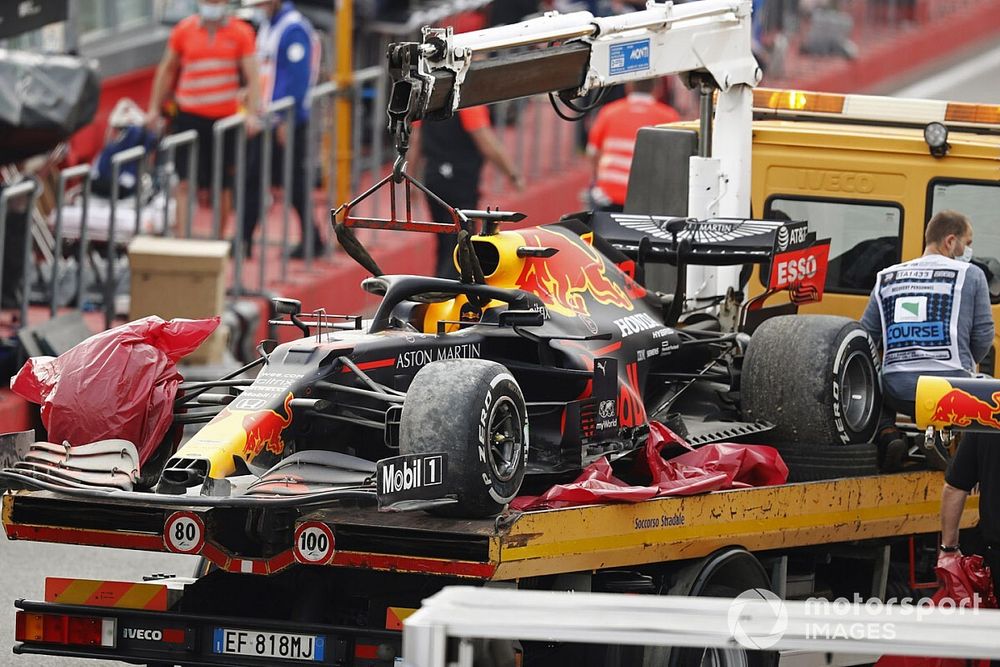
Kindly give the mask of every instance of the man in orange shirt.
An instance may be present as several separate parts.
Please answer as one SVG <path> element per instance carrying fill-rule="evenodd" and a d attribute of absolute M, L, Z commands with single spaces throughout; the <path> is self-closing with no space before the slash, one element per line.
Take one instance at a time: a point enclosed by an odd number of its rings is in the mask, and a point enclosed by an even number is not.
<path fill-rule="evenodd" d="M 594 171 L 594 186 L 591 194 L 597 209 L 621 212 L 625 202 L 628 180 L 637 134 L 642 127 L 678 121 L 680 115 L 671 107 L 657 100 L 653 95 L 656 85 L 656 79 L 637 81 L 626 84 L 626 97 L 607 104 L 599 112 L 589 133 L 587 151 Z"/>
<path fill-rule="evenodd" d="M 154 126 L 160 123 L 162 105 L 168 92 L 172 90 L 178 109 L 173 128 L 175 133 L 192 129 L 198 133 L 198 188 L 210 187 L 212 175 L 212 127 L 217 120 L 238 113 L 241 78 L 247 83 L 247 133 L 252 136 L 260 130 L 258 118 L 261 112 L 258 74 L 255 55 L 255 35 L 250 25 L 229 15 L 227 0 L 199 0 L 199 13 L 181 20 L 171 32 L 166 49 L 154 77 L 147 117 L 147 125 Z M 225 222 L 228 216 L 235 157 L 233 132 L 228 132 L 223 143 L 223 193 L 221 205 L 221 219 Z M 178 224 L 184 227 L 189 193 L 186 155 L 179 151 L 175 163 L 180 183 L 177 190 Z"/>

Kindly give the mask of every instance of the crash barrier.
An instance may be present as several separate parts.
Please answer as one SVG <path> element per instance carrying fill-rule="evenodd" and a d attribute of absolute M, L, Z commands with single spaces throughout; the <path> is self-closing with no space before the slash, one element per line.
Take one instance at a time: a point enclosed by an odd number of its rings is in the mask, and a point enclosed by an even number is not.
<path fill-rule="evenodd" d="M 634 595 L 580 592 L 533 591 L 459 586 L 447 587 L 424 601 L 420 609 L 404 620 L 403 664 L 409 667 L 446 667 L 450 640 L 458 640 L 458 667 L 472 667 L 478 639 L 584 643 L 618 646 L 713 648 L 731 656 L 744 650 L 801 651 L 822 655 L 840 654 L 875 657 L 883 655 L 968 658 L 1000 658 L 1000 644 L 995 641 L 1000 628 L 1000 610 L 971 608 L 959 604 L 935 607 L 905 599 L 895 606 L 875 601 L 821 600 L 785 601 L 767 591 L 752 589 L 734 598 Z M 741 664 L 735 658 L 724 664 Z"/>
<path fill-rule="evenodd" d="M 5 186 L 0 194 L 0 265 L 5 257 L 5 243 L 7 222 L 10 200 L 21 197 L 28 197 L 26 210 L 29 212 L 26 223 L 30 228 L 31 220 L 31 214 L 41 190 L 40 184 L 36 179 L 32 178 L 13 185 Z M 25 232 L 24 253 L 24 261 L 22 277 L 23 292 L 20 305 L 20 318 L 19 322 L 23 325 L 27 320 L 28 302 L 27 286 L 30 282 L 31 256 L 32 246 L 31 241 L 32 237 L 30 230 Z M 3 295 L 3 271 L 0 269 L 0 295 Z"/>

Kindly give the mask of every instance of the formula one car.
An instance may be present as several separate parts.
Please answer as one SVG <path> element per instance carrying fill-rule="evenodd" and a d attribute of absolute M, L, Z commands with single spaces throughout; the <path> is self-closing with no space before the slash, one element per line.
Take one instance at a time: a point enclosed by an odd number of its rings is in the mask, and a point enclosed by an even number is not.
<path fill-rule="evenodd" d="M 582 213 L 546 226 L 502 231 L 501 225 L 520 216 L 497 212 L 463 211 L 456 214 L 483 225 L 480 235 L 461 234 L 455 257 L 464 279 L 452 280 L 409 275 L 384 275 L 344 225 L 337 226 L 347 250 L 374 273 L 361 287 L 383 298 L 372 319 L 326 316 L 321 310 L 304 322 L 298 302 L 276 299 L 276 309 L 303 332 L 300 340 L 262 345 L 257 379 L 189 384 L 177 402 L 179 423 L 208 422 L 157 470 L 148 464 L 142 474 L 157 494 L 186 494 L 200 487 L 204 501 L 333 498 L 340 492 L 376 494 L 384 509 L 430 508 L 443 513 L 474 517 L 496 514 L 520 491 L 525 474 L 575 473 L 600 456 L 621 457 L 643 446 L 651 419 L 665 422 L 692 445 L 757 437 L 761 441 L 836 445 L 869 442 L 876 424 L 879 399 L 874 345 L 857 323 L 838 317 L 792 315 L 766 318 L 759 299 L 741 309 L 737 330 L 723 331 L 719 318 L 683 312 L 685 265 L 771 263 L 772 288 L 790 291 L 794 301 L 814 299 L 822 288 L 827 247 L 808 235 L 805 222 L 693 219 Z M 657 294 L 642 285 L 645 265 L 665 260 L 680 266 L 674 295 Z M 51 477 L 29 481 L 30 470 L 2 472 L 6 481 L 51 488 Z"/>

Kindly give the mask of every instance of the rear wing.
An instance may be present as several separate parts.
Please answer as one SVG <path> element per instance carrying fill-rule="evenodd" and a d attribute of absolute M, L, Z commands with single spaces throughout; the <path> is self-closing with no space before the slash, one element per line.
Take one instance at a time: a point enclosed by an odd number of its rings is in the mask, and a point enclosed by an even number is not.
<path fill-rule="evenodd" d="M 795 304 L 821 300 L 825 283 L 830 247 L 829 239 L 817 240 L 805 221 L 722 218 L 701 220 L 679 217 L 597 212 L 590 218 L 593 230 L 614 247 L 639 263 L 666 263 L 678 266 L 685 265 L 727 266 L 743 264 L 766 264 L 768 294 L 788 289 Z"/>
<path fill-rule="evenodd" d="M 768 263 L 775 254 L 815 244 L 815 233 L 809 232 L 806 221 L 793 221 L 717 218 L 702 220 L 681 217 L 595 212 L 592 219 L 592 225 L 595 232 L 625 254 L 638 259 L 640 252 L 646 262 L 676 264 L 680 249 L 687 264 L 722 266 L 750 263 Z"/>

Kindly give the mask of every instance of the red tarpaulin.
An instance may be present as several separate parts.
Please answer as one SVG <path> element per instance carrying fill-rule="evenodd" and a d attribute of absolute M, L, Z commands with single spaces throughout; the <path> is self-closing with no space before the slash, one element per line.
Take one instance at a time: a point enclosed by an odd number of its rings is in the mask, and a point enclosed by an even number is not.
<path fill-rule="evenodd" d="M 787 480 L 788 470 L 777 451 L 769 446 L 722 443 L 710 444 L 693 450 L 678 436 L 658 422 L 650 422 L 650 433 L 642 458 L 650 483 L 646 486 L 629 485 L 614 476 L 607 458 L 599 459 L 586 468 L 573 483 L 554 486 L 540 496 L 520 496 L 510 504 L 516 510 L 528 510 L 558 508 L 576 505 L 611 502 L 640 502 L 654 497 L 672 495 L 691 495 L 718 490 L 782 484 Z M 689 448 L 688 452 L 667 460 L 660 455 L 663 448 L 672 444 Z"/>
<path fill-rule="evenodd" d="M 949 607 L 975 606 L 978 594 L 978 607 L 994 609 L 998 607 L 990 570 L 980 555 L 957 556 L 944 559 L 935 567 L 938 578 L 942 585 L 931 599 L 935 605 L 940 605 L 947 598 Z M 895 656 L 884 656 L 876 662 L 876 667 L 989 667 L 990 660 L 973 660 L 950 658 L 930 658 Z"/>
<path fill-rule="evenodd" d="M 219 317 L 202 320 L 177 319 L 166 322 L 154 315 L 94 335 L 58 357 L 37 357 L 30 359 L 11 381 L 11 390 L 27 400 L 41 405 L 41 417 L 51 442 L 80 445 L 107 439 L 121 438 L 133 442 L 139 451 L 140 462 L 147 460 L 170 428 L 173 416 L 173 403 L 181 377 L 174 366 L 178 360 L 198 347 L 217 328 Z"/>

